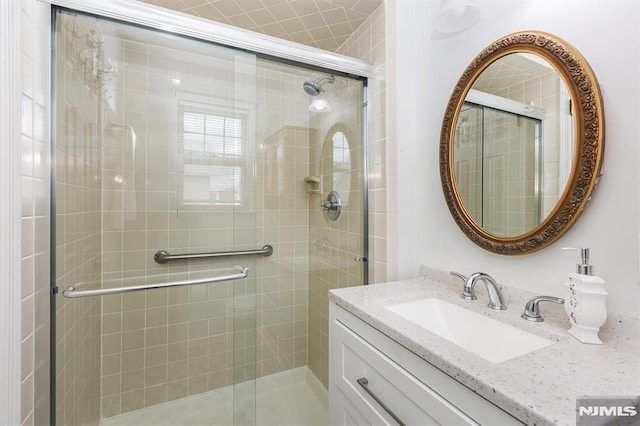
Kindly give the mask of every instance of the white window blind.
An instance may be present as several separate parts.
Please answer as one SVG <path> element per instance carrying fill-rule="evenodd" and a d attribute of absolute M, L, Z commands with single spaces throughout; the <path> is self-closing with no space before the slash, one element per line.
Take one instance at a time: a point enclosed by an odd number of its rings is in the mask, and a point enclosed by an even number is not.
<path fill-rule="evenodd" d="M 231 113 L 211 106 L 189 105 L 180 105 L 181 140 L 180 151 L 183 178 L 182 203 L 188 205 L 242 205 L 242 187 L 244 172 L 244 148 L 246 121 L 246 115 Z"/>

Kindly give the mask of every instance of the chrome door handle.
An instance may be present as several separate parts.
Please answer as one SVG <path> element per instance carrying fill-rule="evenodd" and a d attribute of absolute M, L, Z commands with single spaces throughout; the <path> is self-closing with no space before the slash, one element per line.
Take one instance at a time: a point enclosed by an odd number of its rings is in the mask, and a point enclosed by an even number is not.
<path fill-rule="evenodd" d="M 364 377 L 357 379 L 357 383 L 374 399 L 386 413 L 393 418 L 400 426 L 405 426 L 405 423 L 401 421 L 397 415 L 368 387 L 368 379 Z"/>

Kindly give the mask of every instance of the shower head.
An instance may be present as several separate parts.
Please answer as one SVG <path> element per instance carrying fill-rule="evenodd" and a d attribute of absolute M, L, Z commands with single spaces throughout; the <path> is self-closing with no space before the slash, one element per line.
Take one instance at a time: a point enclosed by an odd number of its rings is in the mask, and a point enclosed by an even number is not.
<path fill-rule="evenodd" d="M 335 79 L 335 75 L 324 75 L 313 81 L 305 81 L 303 84 L 303 88 L 305 92 L 311 96 L 317 96 L 321 91 L 321 86 L 325 80 L 332 84 L 334 83 Z"/>

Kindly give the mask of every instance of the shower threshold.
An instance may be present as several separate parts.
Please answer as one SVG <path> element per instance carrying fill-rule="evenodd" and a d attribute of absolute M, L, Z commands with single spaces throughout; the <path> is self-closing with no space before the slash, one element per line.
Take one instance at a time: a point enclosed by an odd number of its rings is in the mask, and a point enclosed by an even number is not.
<path fill-rule="evenodd" d="M 328 414 L 328 397 L 327 392 L 310 370 L 305 366 L 256 379 L 256 426 L 325 426 L 329 425 Z M 223 388 L 152 406 L 101 420 L 100 426 L 229 426 L 234 424 L 233 414 L 234 398 L 233 386 Z M 238 400 L 238 395 L 243 393 L 242 385 L 236 386 L 236 405 L 244 403 Z M 236 426 L 253 423 L 236 418 Z M 247 387 L 247 394 L 253 394 L 252 384 Z M 254 415 L 248 415 L 247 419 L 252 419 Z"/>

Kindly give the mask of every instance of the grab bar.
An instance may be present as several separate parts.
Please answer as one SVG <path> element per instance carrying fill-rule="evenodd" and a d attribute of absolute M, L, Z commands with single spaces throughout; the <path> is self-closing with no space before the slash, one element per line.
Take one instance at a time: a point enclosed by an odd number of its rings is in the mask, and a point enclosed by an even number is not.
<path fill-rule="evenodd" d="M 218 257 L 261 254 L 266 257 L 272 255 L 273 251 L 273 247 L 267 244 L 262 247 L 262 249 L 255 250 L 237 251 L 216 252 L 208 253 L 179 254 L 173 255 L 165 250 L 161 250 L 155 253 L 154 258 L 155 262 L 159 264 L 167 263 L 170 260 L 204 258 Z"/>
<path fill-rule="evenodd" d="M 72 286 L 63 291 L 63 295 L 68 298 L 74 298 L 92 296 L 100 296 L 118 294 L 144 290 L 183 286 L 212 283 L 224 281 L 242 279 L 248 277 L 248 267 L 236 266 L 235 269 L 240 271 L 239 273 L 222 276 L 199 279 L 178 281 L 153 284 L 147 284 L 132 286 L 109 288 L 86 290 L 77 290 Z"/>

